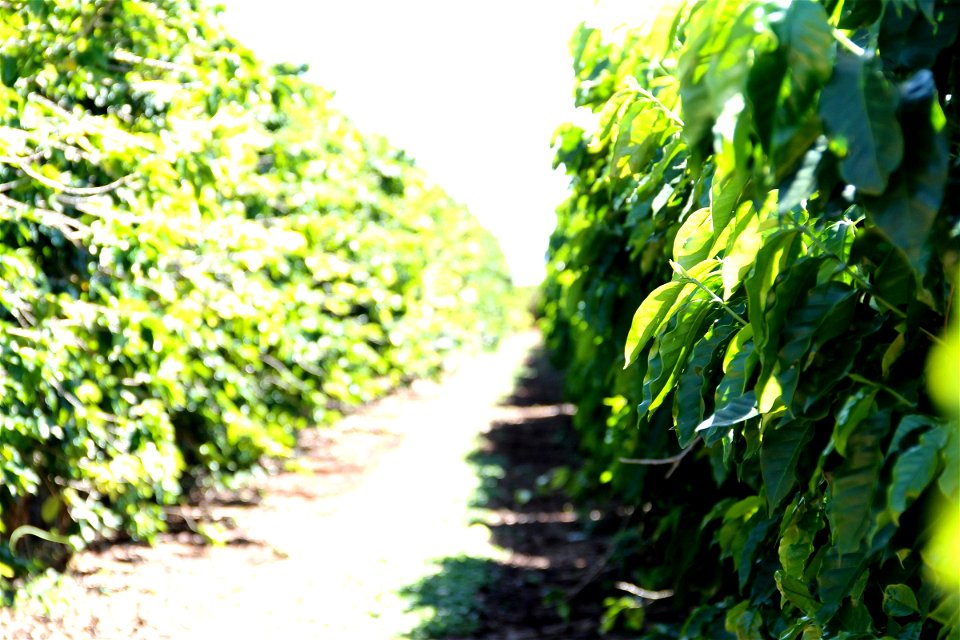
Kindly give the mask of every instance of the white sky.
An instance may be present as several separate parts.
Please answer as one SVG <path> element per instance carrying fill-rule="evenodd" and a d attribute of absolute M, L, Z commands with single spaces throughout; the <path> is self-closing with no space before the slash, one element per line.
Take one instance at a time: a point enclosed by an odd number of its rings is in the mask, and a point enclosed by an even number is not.
<path fill-rule="evenodd" d="M 498 237 L 517 284 L 538 283 L 544 275 L 543 257 L 554 222 L 554 208 L 564 199 L 566 180 L 552 169 L 551 136 L 556 127 L 572 117 L 573 76 L 568 44 L 575 27 L 586 18 L 598 16 L 592 0 L 486 0 L 479 2 L 440 0 L 221 0 L 227 9 L 223 19 L 234 36 L 267 60 L 310 64 L 310 79 L 336 92 L 335 104 L 363 130 L 383 134 L 397 147 L 405 149 L 439 186 L 465 205 Z M 644 0 L 621 1 L 636 13 Z M 612 0 L 604 1 L 609 13 Z"/>

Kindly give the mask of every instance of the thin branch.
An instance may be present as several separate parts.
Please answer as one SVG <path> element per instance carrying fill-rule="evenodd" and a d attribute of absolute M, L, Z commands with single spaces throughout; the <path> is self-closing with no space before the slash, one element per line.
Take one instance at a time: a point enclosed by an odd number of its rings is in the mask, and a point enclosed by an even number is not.
<path fill-rule="evenodd" d="M 0 183 L 0 194 L 11 190 L 19 186 L 24 182 L 23 178 L 18 178 L 8 182 Z"/>
<path fill-rule="evenodd" d="M 35 171 L 26 163 L 20 163 L 19 168 L 31 178 L 36 181 L 48 187 L 70 195 L 85 197 L 91 197 L 105 194 L 115 190 L 133 180 L 134 174 L 129 174 L 111 182 L 105 185 L 94 187 L 73 187 L 46 177 Z"/>
<path fill-rule="evenodd" d="M 61 213 L 47 209 L 33 206 L 0 194 L 0 206 L 4 205 L 29 219 L 33 219 L 31 214 L 35 214 L 39 218 L 34 221 L 59 231 L 76 246 L 83 246 L 81 240 L 89 234 L 89 228 L 82 223 Z"/>
<path fill-rule="evenodd" d="M 28 156 L 0 156 L 0 163 L 16 165 L 21 165 L 24 163 L 28 163 L 33 162 L 42 158 L 45 153 L 42 151 L 36 151 Z"/>
<path fill-rule="evenodd" d="M 76 42 L 85 38 L 86 38 L 100 22 L 100 21 L 111 9 L 116 2 L 116 0 L 107 0 L 107 2 L 95 11 L 93 16 L 84 26 L 78 35 L 72 39 Z"/>
<path fill-rule="evenodd" d="M 866 53 L 866 50 L 861 47 L 848 38 L 843 32 L 837 29 L 833 29 L 833 37 L 846 49 L 859 57 L 863 57 Z"/>
<path fill-rule="evenodd" d="M 870 283 L 838 255 L 830 251 L 812 231 L 804 225 L 794 221 L 795 228 L 805 235 L 826 256 L 833 259 L 840 264 L 841 270 L 845 272 L 876 300 L 878 304 L 886 308 L 900 318 L 906 320 L 907 314 L 877 294 Z M 936 344 L 945 344 L 941 338 L 921 327 L 918 327 L 919 331 L 924 334 Z"/>
<path fill-rule="evenodd" d="M 702 440 L 698 435 L 691 443 L 680 452 L 673 456 L 665 458 L 619 458 L 619 462 L 626 464 L 632 464 L 648 466 L 672 465 L 665 477 L 670 477 L 679 465 L 679 464 L 696 446 Z"/>
<path fill-rule="evenodd" d="M 895 390 L 885 385 L 873 381 L 863 376 L 850 373 L 846 377 L 860 383 L 869 385 L 887 393 L 890 395 L 906 407 L 916 407 L 917 403 L 911 401 Z"/>
<path fill-rule="evenodd" d="M 732 309 L 728 304 L 715 293 L 698 280 L 690 275 L 680 264 L 670 259 L 669 263 L 673 270 L 683 278 L 692 283 L 709 295 L 714 302 L 720 305 L 723 309 L 743 326 L 747 326 L 749 323 Z"/>
<path fill-rule="evenodd" d="M 307 389 L 305 383 L 297 378 L 284 364 L 269 354 L 262 353 L 261 356 L 261 361 L 281 374 L 281 377 L 277 379 L 285 385 L 288 384 L 302 391 Z"/>
<path fill-rule="evenodd" d="M 616 582 L 615 587 L 620 590 L 646 600 L 660 600 L 672 597 L 674 594 L 674 590 L 662 590 L 658 591 L 650 590 L 625 582 Z"/>
<path fill-rule="evenodd" d="M 664 114 L 669 119 L 680 127 L 684 127 L 684 122 L 673 110 L 665 105 L 657 96 L 647 89 L 638 84 L 635 78 L 630 77 L 627 81 L 630 90 L 637 92 L 645 98 L 654 103 Z"/>
<path fill-rule="evenodd" d="M 170 71 L 184 73 L 193 73 L 197 70 L 190 66 L 162 60 L 146 58 L 121 49 L 117 49 L 109 55 L 115 60 L 131 64 L 138 64 L 166 71 Z"/>

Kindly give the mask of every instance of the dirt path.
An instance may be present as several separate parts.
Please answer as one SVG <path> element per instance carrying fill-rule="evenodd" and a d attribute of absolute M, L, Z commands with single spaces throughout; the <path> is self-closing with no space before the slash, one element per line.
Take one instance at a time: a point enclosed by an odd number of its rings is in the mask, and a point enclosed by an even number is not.
<path fill-rule="evenodd" d="M 479 482 L 465 458 L 475 446 L 477 435 L 491 423 L 497 400 L 510 392 L 512 375 L 537 341 L 535 333 L 511 337 L 498 352 L 470 359 L 442 384 L 420 383 L 343 420 L 335 429 L 304 433 L 301 473 L 284 473 L 266 480 L 260 504 L 216 504 L 205 507 L 204 521 L 225 524 L 226 545 L 210 546 L 190 532 L 167 536 L 158 546 L 120 545 L 76 556 L 62 585 L 48 594 L 45 602 L 0 615 L 0 637 L 12 639 L 80 639 L 307 638 L 375 640 L 397 637 L 416 625 L 421 618 L 397 592 L 438 569 L 433 559 L 462 554 L 488 558 L 496 555 L 484 526 L 468 526 L 469 504 Z"/>
<path fill-rule="evenodd" d="M 573 508 L 566 496 L 547 482 L 555 469 L 579 465 L 570 420 L 573 408 L 560 402 L 560 381 L 538 350 L 539 336 L 532 332 L 509 338 L 497 352 L 463 360 L 457 372 L 440 383 L 419 383 L 343 420 L 336 428 L 303 432 L 297 471 L 266 478 L 261 491 L 183 511 L 182 533 L 166 535 L 155 548 L 125 543 L 77 555 L 60 585 L 15 611 L 0 611 L 0 638 L 12 640 L 260 639 L 385 640 L 408 637 L 454 639 L 517 640 L 543 639 L 584 640 L 596 638 L 602 600 L 616 578 L 607 571 L 614 533 L 626 522 L 624 514 Z M 211 546 L 196 530 L 223 537 L 223 545 Z"/>

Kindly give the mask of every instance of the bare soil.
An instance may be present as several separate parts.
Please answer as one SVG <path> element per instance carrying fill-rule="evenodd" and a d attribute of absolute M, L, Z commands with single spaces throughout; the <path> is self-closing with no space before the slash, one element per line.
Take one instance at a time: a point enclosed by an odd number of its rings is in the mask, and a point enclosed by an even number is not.
<path fill-rule="evenodd" d="M 570 424 L 571 407 L 560 402 L 560 381 L 538 350 L 539 336 L 532 332 L 510 338 L 498 352 L 467 360 L 441 383 L 418 383 L 343 420 L 336 428 L 302 432 L 296 472 L 282 471 L 244 493 L 221 496 L 170 513 L 171 531 L 152 547 L 131 543 L 110 545 L 74 556 L 59 586 L 13 610 L 0 611 L 0 637 L 11 640 L 261 638 L 386 640 L 423 632 L 424 584 L 441 594 L 464 562 L 481 564 L 487 577 L 471 602 L 477 621 L 468 637 L 494 639 L 561 638 L 573 640 L 596 638 L 601 599 L 610 579 L 606 569 L 612 537 L 624 519 L 599 510 L 576 510 L 561 491 L 543 489 L 553 468 L 578 464 Z M 525 367 L 511 395 L 512 375 L 523 362 Z M 492 468 L 499 471 L 481 482 L 476 474 Z M 485 526 L 470 525 L 470 517 L 481 519 Z M 222 544 L 210 545 L 210 538 L 221 536 Z M 443 598 L 433 605 L 443 614 Z"/>

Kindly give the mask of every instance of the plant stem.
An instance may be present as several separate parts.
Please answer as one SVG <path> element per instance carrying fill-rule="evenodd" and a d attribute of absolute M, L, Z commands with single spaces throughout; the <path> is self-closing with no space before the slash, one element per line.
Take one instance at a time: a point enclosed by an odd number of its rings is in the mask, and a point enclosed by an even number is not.
<path fill-rule="evenodd" d="M 713 301 L 718 304 L 729 314 L 743 326 L 747 326 L 749 324 L 743 317 L 738 314 L 718 296 L 697 279 L 693 277 L 679 264 L 670 259 L 669 263 L 674 271 L 709 295 Z"/>
<path fill-rule="evenodd" d="M 839 256 L 829 250 L 811 230 L 804 225 L 794 221 L 794 226 L 813 242 L 816 247 L 827 257 L 831 258 L 839 263 L 844 271 L 852 278 L 881 305 L 900 318 L 906 320 L 907 314 L 874 292 L 870 283 Z M 917 329 L 937 344 L 944 344 L 941 338 L 921 327 Z"/>

